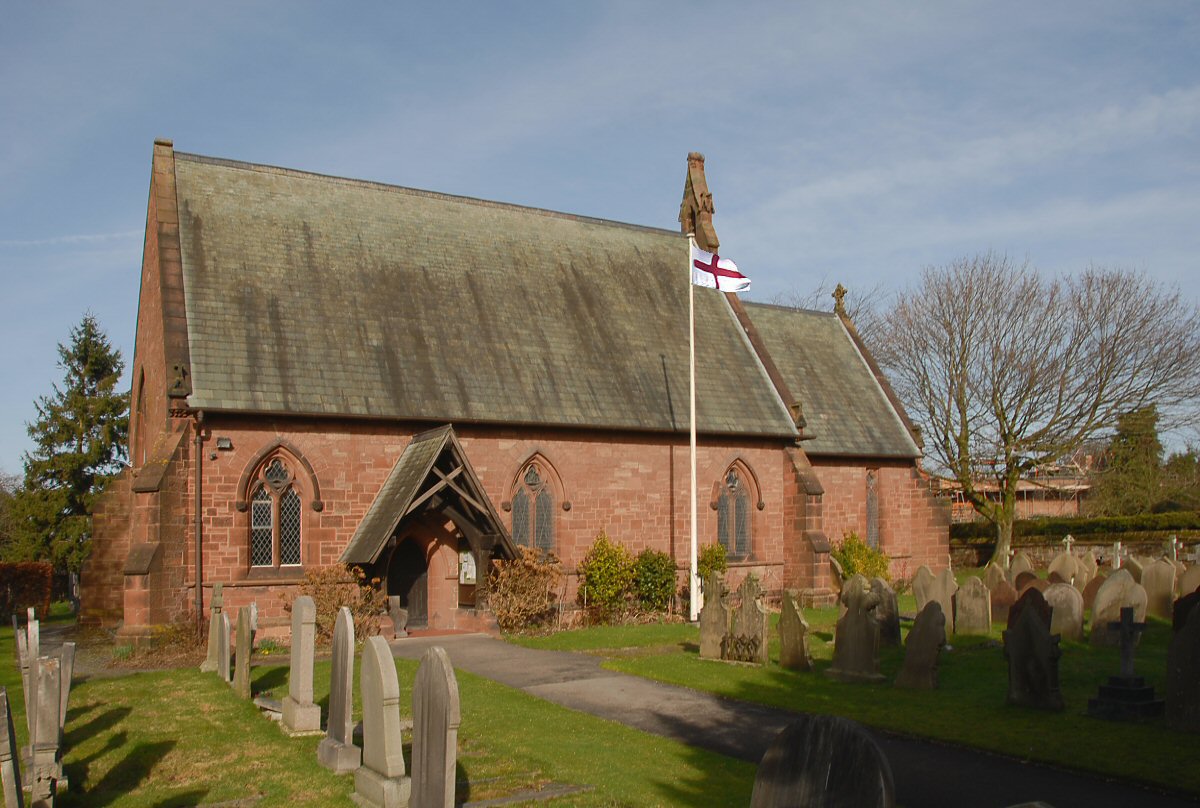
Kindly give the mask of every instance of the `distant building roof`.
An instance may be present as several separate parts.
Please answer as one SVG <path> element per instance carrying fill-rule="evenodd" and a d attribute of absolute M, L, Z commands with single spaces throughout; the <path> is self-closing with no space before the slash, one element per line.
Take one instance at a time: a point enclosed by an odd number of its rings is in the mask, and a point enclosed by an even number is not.
<path fill-rule="evenodd" d="M 803 444 L 806 453 L 813 455 L 919 457 L 921 452 L 836 314 L 758 303 L 745 303 L 746 307 L 776 364 L 794 396 L 798 398 L 807 422 L 805 430 L 814 436 Z"/>
<path fill-rule="evenodd" d="M 373 183 L 176 153 L 175 167 L 192 383 L 189 405 L 205 409 L 299 414 L 676 431 L 688 429 L 687 240 L 678 233 Z M 796 428 L 720 293 L 697 289 L 698 426 L 701 432 L 792 437 Z"/>

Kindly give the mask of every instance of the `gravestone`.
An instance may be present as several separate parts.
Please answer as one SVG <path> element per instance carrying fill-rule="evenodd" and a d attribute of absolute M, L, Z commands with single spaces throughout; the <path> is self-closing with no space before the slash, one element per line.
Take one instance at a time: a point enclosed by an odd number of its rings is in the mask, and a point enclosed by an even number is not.
<path fill-rule="evenodd" d="M 455 805 L 457 749 L 457 734 L 461 719 L 458 685 L 447 652 L 442 647 L 431 647 L 422 657 L 413 688 L 412 805 L 451 808 Z"/>
<path fill-rule="evenodd" d="M 1180 579 L 1179 591 L 1180 595 L 1187 595 L 1196 591 L 1200 586 L 1200 563 L 1190 567 L 1184 572 Z"/>
<path fill-rule="evenodd" d="M 842 566 L 838 560 L 831 554 L 829 558 L 831 577 L 831 582 L 834 590 L 840 593 L 846 579 L 846 575 Z"/>
<path fill-rule="evenodd" d="M 1032 571 L 1023 571 L 1014 577 L 1014 586 L 1018 593 L 1022 593 L 1040 578 Z"/>
<path fill-rule="evenodd" d="M 925 565 L 921 565 L 917 570 L 912 579 L 912 589 L 918 612 L 922 609 L 932 596 L 932 587 L 936 578 L 929 567 Z"/>
<path fill-rule="evenodd" d="M 231 655 L 230 640 L 231 628 L 228 614 L 222 613 L 218 615 L 219 621 L 217 640 L 217 671 L 222 680 L 227 683 L 231 682 L 230 670 L 231 664 Z"/>
<path fill-rule="evenodd" d="M 1059 711 L 1064 709 L 1063 697 L 1059 688 L 1059 661 L 1061 654 L 1058 637 L 1050 634 L 1051 611 L 1040 591 L 1029 587 L 1012 608 L 1007 628 L 1003 635 L 1005 656 L 1008 662 L 1009 680 L 1007 703 L 1012 705 Z"/>
<path fill-rule="evenodd" d="M 23 808 L 23 790 L 21 780 L 20 764 L 12 717 L 9 707 L 6 688 L 0 685 L 0 786 L 2 786 L 5 808 Z"/>
<path fill-rule="evenodd" d="M 862 727 L 845 718 L 825 715 L 804 715 L 780 732 L 765 753 L 758 767 L 751 799 L 751 808 L 780 808 L 795 806 L 854 806 L 858 808 L 894 808 L 895 790 L 892 773 L 886 757 Z"/>
<path fill-rule="evenodd" d="M 1049 585 L 1066 583 L 1065 584 L 1071 585 L 1074 577 L 1065 577 L 1056 571 L 1049 572 L 1046 580 Z"/>
<path fill-rule="evenodd" d="M 1096 575 L 1090 579 L 1088 583 L 1084 588 L 1082 594 L 1084 601 L 1085 610 L 1090 612 L 1092 610 L 1096 594 L 1105 581 L 1107 577 L 1104 573 L 1098 570 Z"/>
<path fill-rule="evenodd" d="M 1158 559 L 1145 567 L 1142 574 L 1141 584 L 1145 588 L 1147 596 L 1147 613 L 1168 621 L 1171 617 L 1173 604 L 1175 598 L 1176 569 L 1173 563 L 1165 559 Z"/>
<path fill-rule="evenodd" d="M 946 641 L 945 618 L 937 601 L 932 599 L 918 615 L 906 640 L 906 652 L 902 668 L 895 682 L 895 687 L 930 690 L 937 689 L 938 656 Z M 978 578 L 971 578 L 986 592 L 986 588 Z"/>
<path fill-rule="evenodd" d="M 1075 582 L 1076 587 L 1082 591 L 1091 580 L 1095 578 L 1099 570 L 1099 566 L 1094 552 L 1090 550 L 1080 559 L 1077 559 L 1077 565 L 1080 576 Z"/>
<path fill-rule="evenodd" d="M 1128 570 L 1134 581 L 1140 584 L 1144 567 L 1141 561 L 1131 555 L 1123 560 L 1122 569 Z"/>
<path fill-rule="evenodd" d="M 835 645 L 832 665 L 824 672 L 827 676 L 846 682 L 867 681 L 879 681 L 884 678 L 880 672 L 879 647 L 880 626 L 873 612 L 879 603 L 879 596 L 870 590 L 867 580 L 861 575 L 855 575 L 845 582 L 839 600 L 847 610 L 837 621 L 835 632 Z"/>
<path fill-rule="evenodd" d="M 946 621 L 946 629 L 948 634 L 953 634 L 956 630 L 954 603 L 954 597 L 959 587 L 951 569 L 947 567 L 938 573 L 930 589 L 931 599 L 936 600 L 941 607 Z"/>
<path fill-rule="evenodd" d="M 1015 604 L 1018 597 L 1017 589 L 1006 580 L 997 584 L 990 593 L 991 605 L 991 616 L 992 622 L 1006 624 L 1011 607 Z"/>
<path fill-rule="evenodd" d="M 200 672 L 210 672 L 218 670 L 218 642 L 217 637 L 221 627 L 220 616 L 223 611 L 223 585 L 215 582 L 210 602 L 210 618 L 206 657 L 200 668 Z"/>
<path fill-rule="evenodd" d="M 1035 572 L 1035 567 L 1031 559 L 1024 551 L 1017 553 L 1013 558 L 1009 570 L 1009 579 L 1019 591 L 1021 586 L 1017 583 L 1017 577 L 1023 572 Z"/>
<path fill-rule="evenodd" d="M 298 596 L 292 604 L 292 615 L 289 681 L 289 691 L 282 704 L 282 725 L 289 734 L 305 734 L 320 733 L 320 707 L 313 702 L 313 674 L 315 649 L 316 607 L 311 596 Z"/>
<path fill-rule="evenodd" d="M 1182 629 L 1186 623 L 1186 619 L 1190 614 L 1191 609 L 1200 603 L 1200 592 L 1196 592 L 1182 597 L 1175 601 L 1173 606 L 1172 625 L 1172 631 L 1176 632 Z"/>
<path fill-rule="evenodd" d="M 348 607 L 341 607 L 336 615 L 334 627 L 326 737 L 318 744 L 318 760 L 321 765 L 339 774 L 353 771 L 361 765 L 362 750 L 352 742 L 354 724 L 352 716 L 355 634 L 352 615 Z"/>
<path fill-rule="evenodd" d="M 1084 616 L 1083 595 L 1070 583 L 1056 583 L 1048 587 L 1042 594 L 1052 610 L 1050 634 L 1059 634 L 1062 638 L 1081 643 L 1084 638 L 1083 626 Z"/>
<path fill-rule="evenodd" d="M 251 680 L 250 676 L 252 647 L 251 611 L 249 607 L 240 607 L 238 615 L 235 656 L 234 661 L 235 671 L 232 685 L 238 696 L 245 699 L 251 699 Z"/>
<path fill-rule="evenodd" d="M 874 611 L 880 626 L 880 640 L 882 646 L 897 647 L 901 646 L 901 632 L 898 606 L 896 593 L 884 578 L 876 577 L 871 580 L 871 590 L 880 597 L 880 602 Z"/>
<path fill-rule="evenodd" d="M 1121 667 L 1120 675 L 1110 677 L 1108 683 L 1100 686 L 1098 697 L 1089 700 L 1087 712 L 1089 716 L 1113 720 L 1138 720 L 1162 717 L 1164 709 L 1164 701 L 1154 697 L 1154 687 L 1146 685 L 1144 678 L 1134 675 L 1134 648 L 1137 636 L 1146 629 L 1146 623 L 1134 623 L 1132 607 L 1126 607 L 1121 610 L 1121 620 L 1109 625 L 1110 631 L 1116 632 L 1120 639 Z"/>
<path fill-rule="evenodd" d="M 956 633 L 962 635 L 974 634 L 987 635 L 991 632 L 992 609 L 992 594 L 981 578 L 969 577 L 957 593 L 955 606 L 956 614 Z M 1002 583 L 1008 587 L 1007 581 L 1001 581 L 996 584 Z"/>
<path fill-rule="evenodd" d="M 1054 557 L 1048 568 L 1049 573 L 1058 575 L 1061 581 L 1069 584 L 1073 582 L 1077 573 L 1076 560 L 1074 556 L 1068 550 L 1060 553 Z"/>
<path fill-rule="evenodd" d="M 807 639 L 808 625 L 803 616 L 801 609 L 795 602 L 791 593 L 785 590 L 782 596 L 781 612 L 779 621 L 780 643 L 780 666 L 786 669 L 808 671 L 812 669 L 812 661 L 809 653 Z"/>
<path fill-rule="evenodd" d="M 35 664 L 37 687 L 35 714 L 32 721 L 33 729 L 30 738 L 32 772 L 29 777 L 31 794 L 30 801 L 31 806 L 53 806 L 58 788 L 58 780 L 61 770 L 61 734 L 60 730 L 61 704 L 61 664 L 58 658 L 40 657 Z"/>
<path fill-rule="evenodd" d="M 1110 634 L 1107 624 L 1119 621 L 1121 608 L 1128 606 L 1134 608 L 1135 622 L 1144 622 L 1146 613 L 1147 599 L 1145 589 L 1139 584 L 1135 582 L 1127 568 L 1123 567 L 1110 575 L 1098 589 L 1093 603 L 1090 641 L 1093 646 L 1106 646 L 1115 647 L 1119 641 L 1119 637 Z"/>
<path fill-rule="evenodd" d="M 1123 552 L 1122 543 L 1118 541 L 1113 544 L 1110 553 L 1109 561 L 1111 570 L 1114 571 L 1122 567 Z"/>
<path fill-rule="evenodd" d="M 740 605 L 732 610 L 730 634 L 726 635 L 722 657 L 729 660 L 763 664 L 768 663 L 768 615 L 760 602 L 761 591 L 757 580 L 748 574 L 738 589 Z"/>
<path fill-rule="evenodd" d="M 1003 568 L 993 561 L 986 566 L 983 578 L 985 584 L 990 591 L 994 589 L 1001 581 L 1007 581 L 1008 577 Z"/>
<path fill-rule="evenodd" d="M 1193 600 L 1188 609 L 1184 603 L 1178 610 L 1173 622 L 1183 626 L 1173 632 L 1168 649 L 1166 712 L 1168 723 L 1177 728 L 1192 732 L 1200 732 L 1200 609 Z"/>
<path fill-rule="evenodd" d="M 373 808 L 404 808 L 409 805 L 411 784 L 406 774 L 399 709 L 400 694 L 395 662 L 385 640 L 377 635 L 366 640 L 362 654 L 360 684 L 363 715 L 363 745 L 362 764 L 354 773 L 355 790 L 351 797 L 357 805 Z"/>
<path fill-rule="evenodd" d="M 725 603 L 724 588 L 720 575 L 714 572 L 709 575 L 705 582 L 704 590 L 706 594 L 699 617 L 700 629 L 700 658 L 721 659 L 723 643 L 730 630 L 730 612 Z"/>

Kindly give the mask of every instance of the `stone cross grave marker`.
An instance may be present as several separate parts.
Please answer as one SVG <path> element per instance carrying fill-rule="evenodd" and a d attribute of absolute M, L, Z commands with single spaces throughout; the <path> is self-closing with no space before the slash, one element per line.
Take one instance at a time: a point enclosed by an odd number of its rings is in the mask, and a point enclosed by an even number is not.
<path fill-rule="evenodd" d="M 1113 571 L 1121 567 L 1122 553 L 1122 543 L 1118 541 L 1113 544 L 1111 551 L 1111 555 L 1110 566 Z"/>
<path fill-rule="evenodd" d="M 313 677 L 315 649 L 316 607 L 312 597 L 305 595 L 296 598 L 292 606 L 292 615 L 289 684 L 289 691 L 282 704 L 282 726 L 291 734 L 303 734 L 320 733 L 320 707 L 313 702 Z"/>
<path fill-rule="evenodd" d="M 1067 553 L 1071 555 L 1072 548 L 1075 540 L 1071 534 L 1067 534 L 1061 543 L 1063 544 Z"/>
<path fill-rule="evenodd" d="M 964 635 L 971 634 L 988 635 L 991 630 L 992 606 L 991 591 L 979 577 L 969 577 L 956 594 L 956 633 Z"/>
<path fill-rule="evenodd" d="M 23 808 L 23 792 L 18 751 L 11 714 L 9 708 L 6 688 L 0 685 L 0 785 L 2 785 L 5 808 Z"/>
<path fill-rule="evenodd" d="M 445 649 L 435 646 L 426 651 L 421 660 L 413 690 L 412 801 L 414 805 L 436 808 L 452 808 L 455 804 L 457 747 L 457 734 L 461 719 L 458 687 L 453 668 Z"/>
<path fill-rule="evenodd" d="M 894 808 L 895 790 L 893 776 L 887 759 L 875 742 L 859 725 L 845 718 L 825 715 L 805 715 L 786 727 L 776 736 L 759 764 L 752 793 L 751 808 L 781 808 L 795 806 L 854 806 L 858 808 Z"/>
<path fill-rule="evenodd" d="M 251 666 L 252 644 L 251 611 L 250 607 L 240 607 L 238 617 L 235 654 L 234 659 L 235 670 L 233 681 L 233 687 L 238 696 L 245 699 L 251 699 Z"/>
<path fill-rule="evenodd" d="M 1179 550 L 1182 546 L 1176 534 L 1172 534 L 1165 544 L 1165 555 L 1173 561 L 1178 560 Z"/>
<path fill-rule="evenodd" d="M 1011 610 L 1008 627 L 1003 634 L 1005 656 L 1008 662 L 1009 680 L 1007 704 L 1060 711 L 1065 707 L 1059 684 L 1060 637 L 1050 634 L 1051 611 L 1040 591 L 1032 587 L 1027 589 Z"/>
<path fill-rule="evenodd" d="M 223 682 L 231 683 L 230 669 L 231 665 L 231 657 L 230 638 L 231 628 L 228 613 L 219 613 L 218 618 L 217 651 L 217 671 Z"/>
<path fill-rule="evenodd" d="M 901 632 L 897 597 L 893 588 L 882 577 L 876 577 L 871 580 L 871 591 L 880 597 L 880 602 L 874 611 L 880 626 L 880 641 L 883 646 L 897 647 L 901 646 Z"/>
<path fill-rule="evenodd" d="M 723 587 L 720 575 L 714 572 L 706 578 L 704 589 L 706 594 L 699 617 L 700 631 L 700 657 L 708 659 L 720 659 L 722 655 L 722 646 L 730 630 L 730 613 L 725 603 Z"/>
<path fill-rule="evenodd" d="M 784 590 L 782 597 L 781 612 L 779 622 L 780 644 L 780 666 L 786 669 L 808 671 L 812 669 L 812 662 L 807 643 L 808 625 L 799 606 L 795 602 L 791 592 Z"/>
<path fill-rule="evenodd" d="M 41 657 L 36 663 L 37 691 L 35 713 L 33 720 L 34 731 L 30 735 L 32 756 L 30 785 L 32 806 L 53 806 L 57 791 L 57 783 L 61 769 L 60 749 L 61 736 L 59 725 L 61 713 L 60 697 L 61 691 L 61 664 L 59 658 Z"/>
<path fill-rule="evenodd" d="M 946 643 L 945 617 L 937 600 L 931 600 L 918 615 L 907 637 L 906 652 L 902 668 L 895 682 L 895 687 L 929 690 L 937 689 L 938 655 Z M 977 578 L 971 578 L 983 587 L 982 582 Z"/>
<path fill-rule="evenodd" d="M 331 664 L 329 706 L 326 736 L 318 745 L 318 760 L 321 765 L 339 774 L 353 771 L 361 765 L 362 750 L 353 743 L 353 730 L 354 724 L 352 716 L 355 636 L 353 620 L 348 607 L 341 607 L 336 616 L 333 637 L 333 656 Z"/>
<path fill-rule="evenodd" d="M 1120 675 L 1110 677 L 1108 683 L 1100 686 L 1098 698 L 1089 699 L 1087 714 L 1091 716 L 1113 720 L 1133 720 L 1160 717 L 1164 710 L 1164 700 L 1154 698 L 1154 689 L 1134 674 L 1134 650 L 1137 638 L 1146 628 L 1146 623 L 1135 623 L 1133 607 L 1123 607 L 1121 611 L 1121 621 L 1109 623 L 1110 631 L 1119 635 L 1121 666 Z"/>
<path fill-rule="evenodd" d="M 1147 593 L 1147 611 L 1152 615 L 1168 621 L 1171 617 L 1177 573 L 1175 565 L 1163 557 L 1144 567 L 1141 582 Z"/>
<path fill-rule="evenodd" d="M 861 575 L 854 575 L 849 578 L 843 587 L 840 600 L 846 611 L 837 621 L 835 632 L 835 644 L 832 666 L 825 671 L 825 675 L 843 681 L 879 681 L 884 678 L 880 672 L 879 646 L 880 638 L 880 626 L 873 613 L 879 602 L 879 595 L 871 591 L 866 579 Z"/>
<path fill-rule="evenodd" d="M 1175 627 L 1168 649 L 1167 690 L 1166 694 L 1168 722 L 1177 728 L 1193 732 L 1200 732 L 1200 597 L 1194 595 L 1179 599 L 1172 622 Z"/>
<path fill-rule="evenodd" d="M 357 805 L 375 808 L 406 808 L 410 802 L 411 782 L 406 775 L 399 710 L 400 692 L 394 660 L 385 640 L 378 636 L 371 636 L 365 643 L 362 655 L 360 681 L 363 715 L 363 746 L 362 765 L 354 773 L 355 790 L 353 797 Z"/>
<path fill-rule="evenodd" d="M 726 636 L 723 657 L 730 660 L 760 664 L 767 664 L 769 652 L 767 638 L 768 615 L 759 600 L 761 592 L 758 582 L 753 576 L 747 575 L 738 589 L 740 605 L 733 609 L 730 633 Z"/>

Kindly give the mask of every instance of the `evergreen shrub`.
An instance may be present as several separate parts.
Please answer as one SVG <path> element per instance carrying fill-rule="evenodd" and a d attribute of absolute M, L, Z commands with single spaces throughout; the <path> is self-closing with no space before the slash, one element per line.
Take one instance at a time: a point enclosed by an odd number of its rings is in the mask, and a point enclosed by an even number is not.
<path fill-rule="evenodd" d="M 842 541 L 831 548 L 831 554 L 840 564 L 844 573 L 847 578 L 859 573 L 868 579 L 878 577 L 890 582 L 890 558 L 880 550 L 871 547 L 852 530 L 844 535 Z"/>
<path fill-rule="evenodd" d="M 708 578 L 710 574 L 714 572 L 723 577 L 728 567 L 726 548 L 718 543 L 712 543 L 699 548 L 697 556 L 697 570 L 702 585 Z"/>
<path fill-rule="evenodd" d="M 496 560 L 490 579 L 489 605 L 502 631 L 512 633 L 541 628 L 554 616 L 556 604 L 556 592 L 562 576 L 561 565 L 553 554 L 527 547 L 519 547 L 518 557 L 511 560 Z"/>
<path fill-rule="evenodd" d="M 23 616 L 28 607 L 34 607 L 38 617 L 44 619 L 49 613 L 52 591 L 53 567 L 50 563 L 40 562 L 0 562 L 0 614 L 7 615 L 17 614 Z"/>
<path fill-rule="evenodd" d="M 593 619 L 605 623 L 624 611 L 633 589 L 634 575 L 634 558 L 624 546 L 611 541 L 602 530 L 578 567 L 580 581 L 577 599 Z"/>
<path fill-rule="evenodd" d="M 676 572 L 674 561 L 665 553 L 646 548 L 636 558 L 634 566 L 634 592 L 642 610 L 660 612 L 667 610 L 675 590 Z"/>

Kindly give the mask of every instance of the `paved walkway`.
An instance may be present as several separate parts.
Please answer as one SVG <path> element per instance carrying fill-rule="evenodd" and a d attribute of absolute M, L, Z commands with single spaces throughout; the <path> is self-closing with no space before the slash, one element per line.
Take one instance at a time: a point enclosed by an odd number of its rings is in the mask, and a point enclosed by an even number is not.
<path fill-rule="evenodd" d="M 724 699 L 686 688 L 657 683 L 634 676 L 603 670 L 598 657 L 577 653 L 531 650 L 479 634 L 393 640 L 391 646 L 397 657 L 416 659 L 432 644 L 445 647 L 455 666 L 546 700 L 731 757 L 757 763 L 776 734 L 795 717 L 790 712 Z M 876 731 L 872 733 L 888 758 L 894 774 L 898 803 L 913 808 L 1000 808 L 1038 801 L 1060 808 L 1110 808 L 1195 806 L 1198 801 L 977 751 Z"/>

